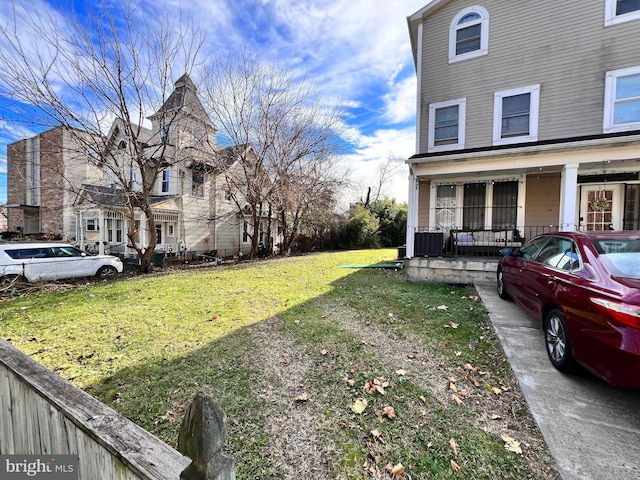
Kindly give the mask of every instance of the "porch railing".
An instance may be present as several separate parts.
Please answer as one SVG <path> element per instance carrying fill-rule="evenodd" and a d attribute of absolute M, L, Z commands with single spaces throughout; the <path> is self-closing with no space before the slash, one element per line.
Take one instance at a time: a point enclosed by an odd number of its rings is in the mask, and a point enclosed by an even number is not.
<path fill-rule="evenodd" d="M 418 227 L 414 234 L 414 257 L 445 256 L 468 256 L 499 257 L 501 248 L 517 248 L 528 240 L 540 234 L 560 230 L 558 225 L 545 225 L 543 226 L 520 226 L 512 228 L 498 228 L 476 229 L 457 227 L 453 227 L 446 229 L 423 227 Z"/>

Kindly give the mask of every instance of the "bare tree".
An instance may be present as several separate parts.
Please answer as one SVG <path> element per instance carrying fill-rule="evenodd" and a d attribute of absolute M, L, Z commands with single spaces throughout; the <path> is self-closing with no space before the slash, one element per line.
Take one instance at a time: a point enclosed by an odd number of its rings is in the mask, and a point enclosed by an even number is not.
<path fill-rule="evenodd" d="M 108 202 L 103 195 L 89 195 L 84 187 L 73 182 L 66 171 L 57 172 L 64 178 L 63 187 L 104 209 L 112 209 L 128 219 L 128 240 L 138 253 L 143 271 L 147 271 L 157 240 L 153 216 L 152 191 L 160 172 L 181 159 L 166 133 L 180 114 L 180 108 L 166 108 L 175 78 L 193 69 L 204 39 L 190 24 L 155 18 L 146 20 L 131 3 L 118 3 L 115 9 L 112 2 L 103 1 L 81 17 L 68 13 L 61 17 L 14 3 L 11 24 L 0 26 L 0 95 L 8 102 L 4 113 L 9 121 L 26 123 L 35 130 L 58 127 L 73 138 L 77 155 L 89 154 L 90 158 L 105 175 L 103 181 L 113 183 L 116 187 Z M 138 238 L 136 221 L 141 211 L 144 215 L 148 236 L 144 245 Z M 161 131 L 154 133 L 144 127 L 145 120 L 151 112 L 162 127 Z M 118 136 L 126 138 L 125 145 L 113 145 Z"/>
<path fill-rule="evenodd" d="M 402 172 L 404 165 L 403 161 L 397 158 L 390 152 L 385 160 L 380 164 L 376 170 L 376 175 L 374 187 L 369 187 L 367 191 L 367 196 L 363 204 L 367 206 L 374 202 L 382 199 L 389 182 Z"/>
<path fill-rule="evenodd" d="M 315 201 L 326 201 L 334 196 L 329 193 L 334 186 L 330 173 L 332 156 L 340 150 L 334 131 L 340 117 L 338 110 L 322 107 L 317 99 L 315 85 L 305 80 L 299 80 L 284 68 L 273 63 L 261 63 L 245 51 L 238 59 L 229 58 L 212 62 L 204 76 L 203 101 L 227 142 L 239 149 L 239 167 L 232 169 L 220 168 L 225 174 L 228 190 L 236 205 L 238 214 L 245 221 L 246 233 L 252 240 L 252 256 L 257 253 L 259 240 L 258 233 L 261 220 L 278 216 L 286 239 L 290 238 L 298 225 L 300 216 Z"/>

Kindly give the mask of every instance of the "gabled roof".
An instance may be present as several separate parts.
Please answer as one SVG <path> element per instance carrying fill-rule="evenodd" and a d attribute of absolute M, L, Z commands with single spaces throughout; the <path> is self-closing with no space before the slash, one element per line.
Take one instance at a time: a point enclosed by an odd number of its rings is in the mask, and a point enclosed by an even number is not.
<path fill-rule="evenodd" d="M 435 11 L 453 0 L 433 0 L 413 14 L 407 17 L 407 20 L 410 38 L 413 56 L 415 65 L 417 65 L 418 45 L 418 28 L 423 19 L 430 15 Z"/>
<path fill-rule="evenodd" d="M 129 204 L 123 190 L 112 186 L 104 186 L 89 184 L 82 184 L 82 191 L 80 194 L 81 200 L 87 200 L 97 205 L 114 208 L 122 208 Z"/>
<path fill-rule="evenodd" d="M 148 117 L 149 119 L 153 119 L 164 116 L 169 116 L 178 113 L 190 115 L 211 125 L 213 125 L 200 100 L 197 94 L 197 87 L 188 74 L 185 73 L 175 82 L 173 91 L 158 111 Z"/>
<path fill-rule="evenodd" d="M 81 203 L 86 200 L 98 206 L 115 209 L 123 208 L 129 205 L 128 200 L 130 197 L 124 190 L 115 186 L 105 186 L 90 184 L 82 184 L 82 191 L 79 196 Z M 155 205 L 164 202 L 173 197 L 169 196 L 153 196 L 149 198 L 151 205 Z M 138 206 L 139 194 L 135 194 L 132 200 L 133 206 Z"/>

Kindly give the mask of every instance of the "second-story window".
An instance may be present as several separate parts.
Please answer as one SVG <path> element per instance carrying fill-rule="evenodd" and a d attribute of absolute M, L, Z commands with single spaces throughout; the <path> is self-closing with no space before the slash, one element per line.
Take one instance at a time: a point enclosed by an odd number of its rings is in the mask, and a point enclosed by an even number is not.
<path fill-rule="evenodd" d="M 435 103 L 429 105 L 429 126 L 428 151 L 431 152 L 451 150 L 464 148 L 465 134 L 466 99 L 462 98 L 449 101 Z"/>
<path fill-rule="evenodd" d="M 192 195 L 198 197 L 204 197 L 204 171 L 198 168 L 194 168 L 192 171 Z"/>
<path fill-rule="evenodd" d="M 493 141 L 494 145 L 498 145 L 525 142 L 538 141 L 538 114 L 540 85 L 529 86 L 495 93 L 494 98 L 494 128 Z"/>
<path fill-rule="evenodd" d="M 488 54 L 489 16 L 487 10 L 479 6 L 474 6 L 464 9 L 455 16 L 450 25 L 449 36 L 449 62 L 451 63 Z"/>
<path fill-rule="evenodd" d="M 170 171 L 171 170 L 167 169 L 162 171 L 162 177 L 161 192 L 164 193 L 169 193 L 170 189 Z"/>
<path fill-rule="evenodd" d="M 634 130 L 640 129 L 640 67 L 634 67 L 607 72 L 605 79 L 605 89 L 604 118 L 603 129 L 604 133 Z"/>
<path fill-rule="evenodd" d="M 606 0 L 605 5 L 605 26 L 607 26 L 622 23 L 629 21 L 640 19 L 640 0 Z"/>

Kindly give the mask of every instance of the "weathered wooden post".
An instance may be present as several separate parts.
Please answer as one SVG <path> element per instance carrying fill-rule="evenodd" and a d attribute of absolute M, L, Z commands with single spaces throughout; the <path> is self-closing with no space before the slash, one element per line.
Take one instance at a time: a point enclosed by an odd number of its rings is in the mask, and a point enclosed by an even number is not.
<path fill-rule="evenodd" d="M 186 412 L 180 429 L 177 449 L 192 460 L 191 464 L 180 473 L 180 480 L 235 480 L 235 462 L 232 456 L 223 452 L 222 447 L 228 436 L 226 414 L 213 400 L 202 392 L 198 392 Z"/>

